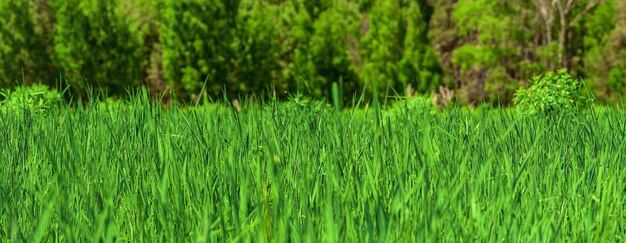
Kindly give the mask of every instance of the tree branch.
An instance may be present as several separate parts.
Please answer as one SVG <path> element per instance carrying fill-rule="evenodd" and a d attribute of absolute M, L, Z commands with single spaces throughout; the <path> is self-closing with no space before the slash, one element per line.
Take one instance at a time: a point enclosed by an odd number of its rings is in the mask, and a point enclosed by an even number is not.
<path fill-rule="evenodd" d="M 572 25 L 579 21 L 590 11 L 601 4 L 605 2 L 605 0 L 596 0 L 591 2 L 580 12 L 570 21 L 570 25 Z"/>

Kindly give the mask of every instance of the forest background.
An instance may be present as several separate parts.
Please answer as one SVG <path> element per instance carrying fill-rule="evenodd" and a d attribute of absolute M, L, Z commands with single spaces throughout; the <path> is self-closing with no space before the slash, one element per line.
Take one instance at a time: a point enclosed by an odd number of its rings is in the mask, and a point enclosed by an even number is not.
<path fill-rule="evenodd" d="M 580 80 L 605 104 L 619 103 L 626 90 L 626 0 L 279 0 L 0 0 L 0 89 L 39 83 L 58 88 L 66 81 L 73 93 L 86 98 L 89 88 L 104 92 L 111 97 L 123 97 L 131 88 L 146 87 L 151 93 L 195 101 L 201 94 L 218 99 L 225 94 L 234 97 L 252 94 L 271 93 L 283 98 L 297 94 L 320 99 L 331 97 L 331 85 L 338 82 L 342 98 L 347 102 L 360 93 L 401 96 L 454 94 L 455 101 L 472 106 L 482 102 L 511 105 L 516 89 L 529 86 L 528 79 L 545 72 L 564 68 L 574 77 Z"/>

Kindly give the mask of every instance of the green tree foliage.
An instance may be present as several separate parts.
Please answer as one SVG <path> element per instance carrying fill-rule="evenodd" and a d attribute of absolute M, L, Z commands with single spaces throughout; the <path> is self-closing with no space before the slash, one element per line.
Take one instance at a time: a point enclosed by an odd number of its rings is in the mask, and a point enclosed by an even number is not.
<path fill-rule="evenodd" d="M 484 100 L 495 102 L 509 103 L 513 92 L 525 80 L 539 73 L 560 68 L 567 68 L 577 75 L 582 76 L 581 67 L 585 66 L 582 55 L 588 47 L 581 45 L 581 39 L 588 34 L 585 24 L 595 10 L 608 4 L 598 0 L 510 1 L 460 0 L 455 4 L 450 1 L 435 1 L 433 18 L 429 27 L 429 36 L 444 68 L 445 83 L 458 91 L 460 100 L 466 103 L 475 103 Z"/>
<path fill-rule="evenodd" d="M 41 26 L 47 24 L 42 22 L 47 20 L 44 15 L 47 8 L 47 1 L 11 1 L 5 0 L 0 2 L 0 87 L 8 87 L 25 82 L 28 84 L 36 82 L 43 82 L 48 83 L 55 78 L 49 75 L 54 73 L 54 66 L 51 60 L 50 35 L 46 28 Z"/>
<path fill-rule="evenodd" d="M 276 88 L 282 93 L 290 91 L 295 92 L 299 92 L 302 88 L 300 87 L 301 81 L 305 81 L 313 75 L 315 70 L 308 56 L 308 44 L 313 28 L 313 20 L 302 4 L 294 1 L 281 7 L 281 13 L 278 24 L 280 29 L 278 34 L 279 56 L 279 63 L 281 70 L 280 80 L 281 85 Z"/>
<path fill-rule="evenodd" d="M 402 52 L 404 32 L 402 14 L 402 7 L 400 1 L 377 1 L 374 6 L 368 20 L 369 29 L 367 34 L 363 40 L 363 45 L 365 52 L 365 60 L 362 74 L 362 78 L 369 87 L 378 89 L 384 91 L 387 86 L 390 86 L 396 90 L 401 90 L 398 74 L 398 66 L 396 65 L 402 57 Z"/>
<path fill-rule="evenodd" d="M 308 48 L 305 53 L 300 53 L 297 59 L 305 69 L 303 73 L 308 75 L 298 80 L 301 84 L 299 85 L 304 93 L 317 98 L 330 98 L 331 83 L 343 81 L 348 90 L 353 91 L 357 90 L 359 83 L 357 74 L 352 60 L 358 58 L 357 47 L 359 15 L 358 14 L 358 6 L 342 1 L 338 1 L 334 6 L 320 13 L 316 21 L 312 26 L 313 30 L 307 44 Z"/>
<path fill-rule="evenodd" d="M 15 86 L 22 78 L 22 69 L 26 83 L 43 82 L 51 86 L 60 73 L 68 77 L 76 91 L 82 92 L 90 84 L 116 94 L 124 93 L 125 88 L 145 84 L 152 92 L 173 91 L 180 98 L 197 98 L 206 80 L 205 94 L 214 98 L 221 97 L 223 88 L 232 96 L 261 93 L 273 87 L 276 95 L 285 98 L 298 93 L 309 97 L 330 98 L 332 83 L 338 82 L 345 102 L 366 87 L 371 94 L 375 90 L 383 96 L 389 87 L 398 93 L 414 90 L 421 95 L 452 89 L 458 100 L 466 104 L 485 102 L 511 104 L 516 88 L 529 85 L 526 81 L 538 74 L 564 68 L 575 77 L 581 77 L 603 102 L 617 102 L 626 92 L 626 33 L 626 2 L 617 0 L 540 0 L 518 1 L 494 0 L 285 0 L 270 1 L 254 0 L 102 0 L 26 0 L 22 1 L 0 0 L 0 86 Z"/>
<path fill-rule="evenodd" d="M 144 65 L 142 71 L 141 79 L 151 93 L 161 96 L 169 88 L 165 80 L 163 73 L 163 48 L 160 39 L 160 26 L 162 22 L 163 10 L 163 0 L 122 0 L 120 3 L 120 13 L 128 22 L 129 28 L 133 34 L 138 39 L 141 44 L 143 49 L 142 54 L 142 60 Z"/>
<path fill-rule="evenodd" d="M 584 40 L 585 47 L 589 50 L 585 53 L 584 60 L 584 72 L 588 79 L 588 83 L 599 97 L 608 102 L 616 102 L 626 94 L 626 52 L 626 2 L 612 0 L 608 0 L 605 4 L 597 8 L 586 23 L 585 26 L 588 32 Z"/>
<path fill-rule="evenodd" d="M 441 0 L 435 0 L 433 3 L 433 12 L 428 25 L 428 32 L 427 36 L 431 41 L 432 48 L 434 49 L 443 70 L 443 84 L 451 88 L 456 88 L 460 87 L 458 76 L 458 72 L 456 72 L 452 65 L 452 53 L 458 46 L 461 39 L 457 34 L 456 25 L 453 16 L 455 3 L 453 1 Z"/>
<path fill-rule="evenodd" d="M 442 75 L 442 71 L 438 60 L 433 49 L 430 45 L 427 35 L 427 21 L 429 17 L 425 4 L 420 4 L 416 1 L 411 1 L 406 11 L 406 35 L 404 39 L 404 49 L 402 58 L 399 63 L 399 79 L 404 87 L 410 84 L 420 93 L 427 93 L 437 88 L 441 83 Z"/>
<path fill-rule="evenodd" d="M 279 70 L 277 56 L 279 52 L 277 42 L 278 30 L 275 25 L 274 16 L 279 14 L 276 7 L 272 5 L 254 0 L 243 0 L 240 4 L 237 19 L 237 27 L 235 53 L 236 51 L 235 61 L 232 73 L 233 79 L 237 81 L 229 91 L 236 93 L 244 93 L 259 92 L 269 87 L 276 79 Z"/>
<path fill-rule="evenodd" d="M 186 93 L 198 93 L 202 88 L 204 80 L 208 78 L 207 87 L 210 94 L 218 96 L 223 87 L 227 87 L 231 90 L 236 90 L 240 87 L 231 85 L 236 81 L 234 71 L 235 50 L 236 24 L 239 1 L 235 0 L 165 0 L 165 7 L 163 19 L 163 28 L 161 39 L 163 46 L 163 66 L 166 80 L 179 91 Z"/>
<path fill-rule="evenodd" d="M 310 16 L 314 19 L 316 19 L 324 12 L 329 8 L 333 6 L 335 1 L 333 0 L 296 0 L 295 2 L 301 3 L 302 5 Z M 337 2 L 341 1 L 343 0 L 337 0 Z"/>
<path fill-rule="evenodd" d="M 115 0 L 89 1 L 73 0 L 55 0 L 53 5 L 56 11 L 56 18 L 54 43 L 55 59 L 64 73 L 73 85 L 73 89 L 79 93 L 90 85 L 97 90 L 101 88 L 112 94 L 124 94 L 126 88 L 136 86 L 139 82 L 142 64 L 142 48 L 138 39 L 130 30 L 128 23 L 123 16 L 118 14 L 119 1 Z"/>
<path fill-rule="evenodd" d="M 454 20 L 458 27 L 457 34 L 460 40 L 456 49 L 452 51 L 451 63 L 458 80 L 456 89 L 459 89 L 460 99 L 466 103 L 473 103 L 483 101 L 488 101 L 508 103 L 515 89 L 519 87 L 517 80 L 525 78 L 520 71 L 524 69 L 525 59 L 523 51 L 529 49 L 527 44 L 533 39 L 524 32 L 527 15 L 523 10 L 527 6 L 511 1 L 462 0 L 454 8 Z M 535 72 L 543 69 L 535 67 Z"/>
<path fill-rule="evenodd" d="M 428 16 L 422 13 L 423 4 L 415 1 L 388 0 L 390 1 L 376 1 L 367 23 L 368 32 L 363 39 L 363 44 L 365 59 L 362 75 L 362 80 L 372 88 L 375 82 L 379 91 L 390 87 L 397 91 L 402 91 L 409 83 L 420 92 L 428 92 L 434 89 L 439 85 L 441 78 L 440 67 L 432 49 L 429 45 L 427 35 Z"/>

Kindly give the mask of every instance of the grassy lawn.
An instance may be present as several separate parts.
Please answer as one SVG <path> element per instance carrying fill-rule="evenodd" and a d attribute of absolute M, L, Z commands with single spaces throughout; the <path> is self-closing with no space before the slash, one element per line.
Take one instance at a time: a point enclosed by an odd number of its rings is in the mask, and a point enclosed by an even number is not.
<path fill-rule="evenodd" d="M 352 242 L 484 241 L 546 242 L 551 240 L 605 242 L 626 241 L 626 111 L 617 108 L 589 110 L 575 117 L 532 118 L 519 116 L 514 110 L 470 110 L 454 108 L 439 112 L 400 105 L 389 112 L 374 107 L 341 112 L 315 103 L 274 103 L 263 106 L 253 106 L 238 112 L 231 108 L 216 105 L 193 108 L 160 107 L 138 97 L 128 105 L 99 105 L 40 111 L 0 112 L 0 241 L 192 241 Z"/>

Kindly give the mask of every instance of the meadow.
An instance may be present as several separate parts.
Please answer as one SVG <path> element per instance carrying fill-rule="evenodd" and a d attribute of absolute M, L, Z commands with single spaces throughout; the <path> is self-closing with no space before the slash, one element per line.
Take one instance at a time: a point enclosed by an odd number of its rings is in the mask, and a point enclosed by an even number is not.
<path fill-rule="evenodd" d="M 345 110 L 308 100 L 253 104 L 238 112 L 228 105 L 178 106 L 164 107 L 151 101 L 143 94 L 123 103 L 102 103 L 35 110 L 0 111 L 0 241 L 6 241 L 201 242 L 354 242 L 481 241 L 544 242 L 549 241 L 624 242 L 626 237 L 626 111 L 622 108 L 594 108 L 573 116 L 521 116 L 512 109 L 475 109 L 451 107 L 443 111 L 409 102 L 398 102 L 391 110 L 376 104 Z"/>

